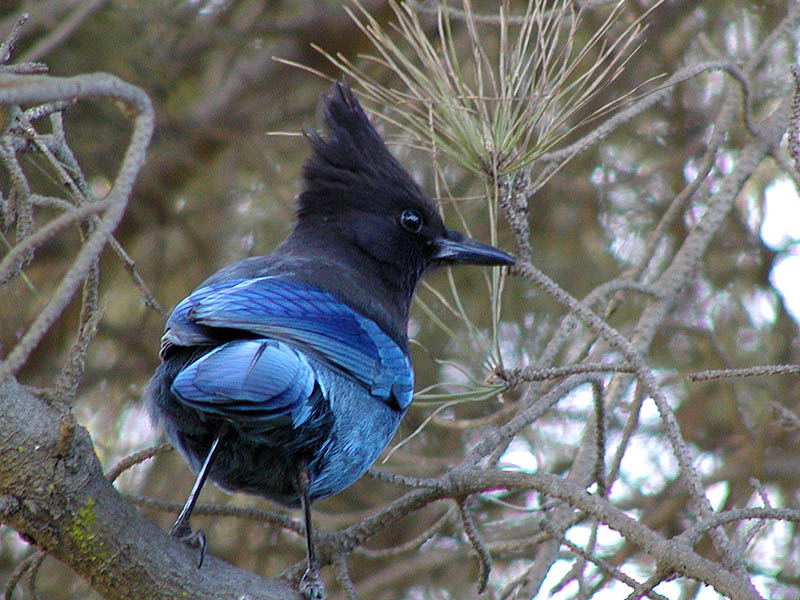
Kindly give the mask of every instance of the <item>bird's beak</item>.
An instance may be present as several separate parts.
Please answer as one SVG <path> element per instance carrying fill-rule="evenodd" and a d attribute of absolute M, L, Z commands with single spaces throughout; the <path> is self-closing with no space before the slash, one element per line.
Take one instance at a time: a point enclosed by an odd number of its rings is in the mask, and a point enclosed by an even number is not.
<path fill-rule="evenodd" d="M 461 233 L 451 230 L 445 230 L 444 234 L 434 241 L 435 249 L 433 258 L 446 264 L 461 263 L 466 263 L 484 265 L 511 265 L 516 262 L 511 255 L 493 246 L 464 237 Z"/>

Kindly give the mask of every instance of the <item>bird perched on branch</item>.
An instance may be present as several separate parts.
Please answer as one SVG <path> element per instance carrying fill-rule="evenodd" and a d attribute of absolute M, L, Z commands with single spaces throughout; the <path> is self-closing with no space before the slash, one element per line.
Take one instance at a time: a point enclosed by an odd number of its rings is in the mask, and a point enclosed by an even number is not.
<path fill-rule="evenodd" d="M 206 543 L 201 531 L 192 532 L 188 519 L 206 477 L 227 491 L 255 494 L 292 507 L 303 507 L 309 565 L 299 588 L 309 598 L 325 597 L 312 541 L 311 502 L 337 493 L 359 479 L 387 445 L 412 399 L 414 377 L 408 350 L 407 326 L 411 299 L 419 279 L 431 268 L 451 264 L 510 265 L 515 261 L 507 253 L 446 228 L 434 204 L 389 152 L 344 80 L 337 82 L 321 104 L 326 134 L 306 133 L 312 151 L 303 168 L 303 188 L 297 203 L 297 223 L 291 234 L 271 254 L 243 260 L 219 270 L 176 306 L 168 320 L 161 344 L 161 362 L 147 388 L 148 410 L 197 475 L 195 484 L 170 534 L 199 548 L 201 565 Z"/>

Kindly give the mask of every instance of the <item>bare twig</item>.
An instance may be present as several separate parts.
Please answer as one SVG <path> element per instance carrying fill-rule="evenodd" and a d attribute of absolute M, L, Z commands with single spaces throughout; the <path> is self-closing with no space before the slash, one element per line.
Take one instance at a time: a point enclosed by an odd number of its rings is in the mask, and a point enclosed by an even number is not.
<path fill-rule="evenodd" d="M 517 367 L 512 369 L 497 371 L 494 375 L 507 384 L 508 388 L 512 389 L 523 382 L 544 381 L 561 378 L 577 374 L 600 373 L 632 373 L 636 371 L 632 365 L 626 364 L 580 363 L 578 364 L 544 368 L 539 368 L 535 366 L 523 367 Z"/>
<path fill-rule="evenodd" d="M 486 590 L 488 583 L 492 567 L 492 562 L 491 555 L 482 538 L 476 526 L 468 505 L 470 499 L 467 498 L 457 501 L 457 504 L 462 526 L 473 548 L 477 554 L 479 562 L 479 571 L 477 587 L 478 593 L 481 594 Z"/>
<path fill-rule="evenodd" d="M 70 402 L 74 399 L 84 373 L 89 346 L 96 334 L 101 319 L 104 313 L 104 306 L 89 311 L 79 327 L 77 337 L 71 346 L 56 383 L 59 397 L 61 401 Z M 93 269 L 85 281 L 85 288 L 92 287 L 96 293 L 97 286 L 99 282 L 99 275 L 91 276 L 91 274 L 97 273 L 97 269 Z"/>
<path fill-rule="evenodd" d="M 24 62 L 13 64 L 6 64 L 10 59 L 15 46 L 19 39 L 23 28 L 29 17 L 28 13 L 22 13 L 16 20 L 9 34 L 6 38 L 0 45 L 0 73 L 32 74 L 37 73 L 42 73 L 47 71 L 46 65 L 36 62 Z"/>
<path fill-rule="evenodd" d="M 427 541 L 446 524 L 450 521 L 454 512 L 452 507 L 448 507 L 443 513 L 431 526 L 425 529 L 418 535 L 406 542 L 388 548 L 375 550 L 370 548 L 360 547 L 354 549 L 354 553 L 372 558 L 376 558 L 386 556 L 392 556 L 412 550 L 418 549 L 423 543 Z"/>
<path fill-rule="evenodd" d="M 4 600 L 12 600 L 13 593 L 21 579 L 27 574 L 34 574 L 47 556 L 47 552 L 40 549 L 35 551 L 27 557 L 19 562 L 10 576 L 4 587 Z"/>
<path fill-rule="evenodd" d="M 592 385 L 595 410 L 594 416 L 596 432 L 596 459 L 594 473 L 594 479 L 597 484 L 597 494 L 602 497 L 607 497 L 608 491 L 608 484 L 605 471 L 606 440 L 606 423 L 607 419 L 604 401 L 604 392 L 602 380 L 593 379 L 591 383 Z"/>
<path fill-rule="evenodd" d="M 294 532 L 300 536 L 305 532 L 301 523 L 284 515 L 270 511 L 252 508 L 247 508 L 214 504 L 197 504 L 193 511 L 194 515 L 228 516 L 246 519 L 262 523 L 268 523 Z M 181 504 L 134 494 L 126 494 L 123 496 L 136 505 L 171 513 L 178 513 L 184 505 Z"/>
<path fill-rule="evenodd" d="M 81 249 L 48 303 L 0 366 L 0 381 L 18 370 L 67 305 L 77 288 L 89 272 L 125 212 L 129 195 L 139 169 L 142 165 L 154 126 L 154 113 L 148 97 L 139 89 L 104 73 L 66 78 L 5 76 L 4 86 L 0 88 L 0 104 L 11 105 L 52 102 L 74 97 L 81 98 L 101 96 L 117 100 L 125 104 L 135 116 L 134 128 L 114 185 L 105 199 L 107 209 L 101 221 Z M 97 212 L 95 207 L 90 205 L 90 213 Z M 5 263 L 11 253 L 2 261 Z"/>
<path fill-rule="evenodd" d="M 539 160 L 554 165 L 560 165 L 580 153 L 593 146 L 621 125 L 628 122 L 643 112 L 659 103 L 671 93 L 674 86 L 707 71 L 716 70 L 721 70 L 732 76 L 742 87 L 745 97 L 745 107 L 748 107 L 749 89 L 746 75 L 737 67 L 729 63 L 717 61 L 712 61 L 689 66 L 675 73 L 653 90 L 646 93 L 644 97 L 607 119 L 598 127 L 577 141 L 562 149 L 555 150 L 543 155 Z M 754 128 L 750 123 L 749 111 L 745 109 L 745 118 L 749 130 L 755 134 Z"/>
<path fill-rule="evenodd" d="M 348 570 L 345 557 L 341 554 L 338 553 L 333 556 L 333 565 L 337 580 L 341 586 L 349 600 L 359 600 L 353 583 Z"/>
<path fill-rule="evenodd" d="M 752 367 L 731 369 L 709 370 L 687 374 L 687 380 L 695 382 L 708 381 L 746 377 L 752 377 L 776 375 L 792 375 L 800 373 L 800 365 L 762 365 Z"/>
<path fill-rule="evenodd" d="M 21 30 L 23 26 L 30 16 L 26 13 L 23 13 L 17 20 L 11 31 L 6 38 L 0 45 L 0 64 L 8 62 L 12 54 L 15 45 L 19 38 Z"/>
<path fill-rule="evenodd" d="M 792 64 L 791 71 L 794 79 L 795 85 L 791 110 L 792 114 L 789 127 L 789 151 L 794 160 L 795 172 L 800 174 L 800 72 L 796 66 Z"/>
<path fill-rule="evenodd" d="M 660 600 L 667 600 L 664 596 L 648 589 L 643 589 L 641 584 L 604 560 L 594 556 L 572 542 L 552 525 L 545 517 L 541 522 L 542 528 L 559 541 L 559 543 L 567 547 L 572 552 L 586 561 L 593 563 L 603 572 L 627 585 L 640 594 L 652 598 Z"/>
<path fill-rule="evenodd" d="M 713 529 L 726 524 L 753 519 L 762 520 L 779 520 L 800 523 L 800 510 L 793 508 L 763 507 L 735 509 L 713 514 L 694 524 L 678 536 L 681 543 L 696 544 L 702 535 Z"/>
<path fill-rule="evenodd" d="M 123 458 L 112 467 L 106 471 L 105 475 L 109 482 L 113 482 L 126 470 L 145 461 L 170 451 L 174 448 L 168 443 L 163 443 L 158 445 L 153 446 L 143 449 Z"/>

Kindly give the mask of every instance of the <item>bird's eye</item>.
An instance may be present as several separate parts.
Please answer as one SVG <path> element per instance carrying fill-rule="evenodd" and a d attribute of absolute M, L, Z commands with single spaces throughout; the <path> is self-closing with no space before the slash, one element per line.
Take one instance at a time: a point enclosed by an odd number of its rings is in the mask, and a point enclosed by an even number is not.
<path fill-rule="evenodd" d="M 418 233 L 421 231 L 423 224 L 423 220 L 420 214 L 416 210 L 407 209 L 402 212 L 399 219 L 400 225 L 408 231 L 412 233 Z"/>

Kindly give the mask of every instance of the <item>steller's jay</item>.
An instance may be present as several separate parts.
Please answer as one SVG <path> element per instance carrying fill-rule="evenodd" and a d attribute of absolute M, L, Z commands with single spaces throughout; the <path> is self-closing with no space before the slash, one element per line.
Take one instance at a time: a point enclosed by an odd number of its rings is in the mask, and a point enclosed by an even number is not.
<path fill-rule="evenodd" d="M 512 256 L 446 228 L 433 203 L 389 152 L 344 80 L 337 82 L 322 106 L 327 136 L 306 132 L 313 153 L 303 166 L 303 189 L 297 200 L 297 223 L 291 234 L 270 255 L 248 258 L 219 270 L 176 306 L 167 322 L 160 349 L 161 362 L 147 388 L 148 411 L 198 475 L 192 490 L 170 534 L 200 548 L 200 565 L 205 551 L 205 536 L 190 529 L 190 513 L 207 476 L 224 490 L 255 494 L 304 511 L 308 567 L 300 586 L 307 597 L 325 597 L 312 542 L 310 503 L 345 489 L 363 474 L 387 445 L 412 399 L 414 377 L 408 350 L 407 326 L 411 298 L 422 275 L 431 267 L 459 263 L 511 265 Z"/>

